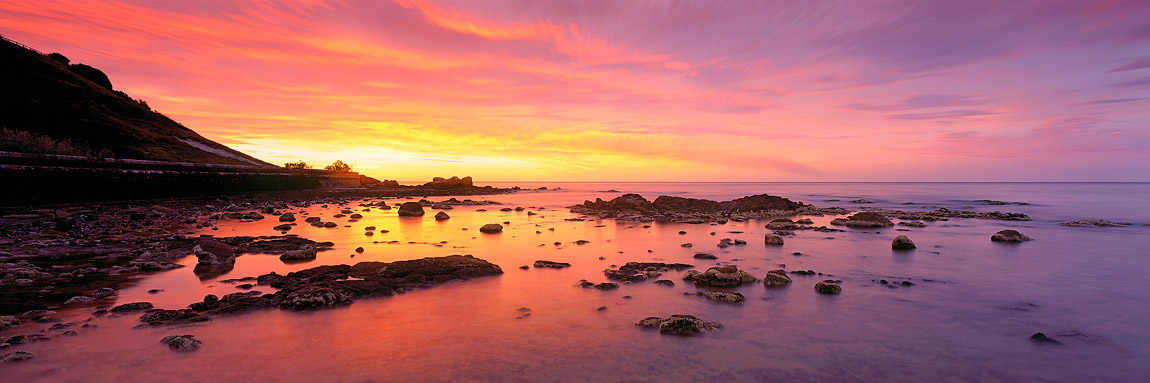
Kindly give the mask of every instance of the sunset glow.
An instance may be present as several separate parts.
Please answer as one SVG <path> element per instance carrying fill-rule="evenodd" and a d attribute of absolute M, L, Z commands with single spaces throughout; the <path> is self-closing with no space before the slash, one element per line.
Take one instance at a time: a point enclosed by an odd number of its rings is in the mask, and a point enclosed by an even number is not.
<path fill-rule="evenodd" d="M 471 175 L 478 180 L 657 181 L 1150 181 L 1150 8 L 1137 1 L 824 2 L 648 2 L 456 1 L 215 1 L 0 1 L 0 34 L 46 52 L 57 52 L 105 71 L 115 86 L 208 138 L 275 164 L 301 160 L 320 166 L 342 159 L 364 174 L 382 179 L 423 180 L 432 175 Z"/>

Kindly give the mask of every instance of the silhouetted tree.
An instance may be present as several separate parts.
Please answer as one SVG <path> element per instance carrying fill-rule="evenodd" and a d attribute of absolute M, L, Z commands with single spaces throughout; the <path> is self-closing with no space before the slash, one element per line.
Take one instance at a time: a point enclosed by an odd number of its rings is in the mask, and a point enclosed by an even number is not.
<path fill-rule="evenodd" d="M 330 171 L 347 172 L 351 172 L 351 166 L 339 160 L 337 160 L 330 165 L 326 166 L 325 169 Z"/>
<path fill-rule="evenodd" d="M 312 169 L 312 166 L 309 165 L 305 162 L 301 160 L 300 161 L 292 163 L 286 163 L 284 166 L 289 169 Z"/>

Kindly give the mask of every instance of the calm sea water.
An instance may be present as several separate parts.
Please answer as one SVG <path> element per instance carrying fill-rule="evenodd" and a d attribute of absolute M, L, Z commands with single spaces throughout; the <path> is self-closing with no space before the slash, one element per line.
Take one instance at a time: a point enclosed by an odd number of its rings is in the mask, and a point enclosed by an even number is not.
<path fill-rule="evenodd" d="M 963 382 L 1142 382 L 1150 369 L 1150 226 L 1150 183 L 560 183 L 515 185 L 559 187 L 563 189 L 484 197 L 541 213 L 499 212 L 497 207 L 456 207 L 450 220 L 401 219 L 392 211 L 373 210 L 349 227 L 326 229 L 300 225 L 291 233 L 338 244 L 311 263 L 285 265 L 272 255 L 243 255 L 230 274 L 201 280 L 187 268 L 146 276 L 120 291 L 119 302 L 150 301 L 160 308 L 181 308 L 209 293 L 220 295 L 241 290 L 218 280 L 370 260 L 388 261 L 468 253 L 501 265 L 505 275 L 421 290 L 387 298 L 360 300 L 345 308 L 313 312 L 261 311 L 188 327 L 135 329 L 137 315 L 90 319 L 99 326 L 71 337 L 53 335 L 53 340 L 8 348 L 37 352 L 34 360 L 0 365 L 1 382 L 197 381 L 343 382 L 574 381 L 636 382 L 761 381 L 864 382 L 910 381 Z M 952 219 L 901 232 L 894 228 L 836 233 L 797 232 L 782 248 L 763 246 L 764 222 L 700 225 L 603 221 L 568 222 L 567 205 L 634 192 L 652 199 L 661 194 L 724 200 L 765 192 L 821 206 L 860 207 L 847 201 L 863 198 L 876 202 L 865 206 L 909 210 L 943 208 L 1023 212 L 1035 219 L 1027 222 Z M 757 283 L 733 289 L 749 298 L 741 305 L 711 302 L 692 294 L 700 289 L 682 282 L 680 272 L 666 273 L 674 288 L 640 282 L 607 292 L 576 287 L 579 280 L 604 281 L 602 270 L 612 265 L 649 260 L 691 263 L 700 268 L 731 263 L 760 276 L 784 263 L 787 269 L 814 269 L 844 281 L 840 296 L 818 295 L 812 285 L 822 278 L 796 276 L 790 288 L 769 290 Z M 640 318 L 686 313 L 724 324 L 721 332 L 692 337 L 667 336 L 633 327 Z M 275 222 L 221 222 L 215 235 L 270 235 Z M 169 352 L 158 340 L 170 334 L 193 334 L 204 342 L 204 348 L 186 355 Z M 1068 228 L 1056 223 L 1080 218 L 1135 222 L 1134 226 L 1113 228 Z M 1008 227 L 1036 238 L 1020 245 L 992 244 L 990 234 Z M 89 318 L 92 307 L 60 308 L 58 316 L 80 324 Z M 905 233 L 919 245 L 914 252 L 891 252 L 890 239 Z M 573 263 L 568 269 L 517 269 L 539 259 Z M 479 225 L 511 221 L 501 235 L 479 234 Z M 1061 346 L 1039 345 L 1027 338 L 1040 331 L 1062 342 Z M 749 245 L 719 249 L 714 244 L 725 237 L 746 239 Z M 982 199 L 1025 202 L 1030 205 L 985 206 L 972 201 Z M 30 323 L 2 335 L 33 333 L 48 326 Z M 879 279 L 915 282 L 915 286 L 891 288 L 873 282 Z M 692 259 L 699 250 L 717 254 L 717 262 Z M 376 226 L 391 232 L 364 237 L 363 226 Z M 340 209 L 302 209 L 328 218 Z M 835 216 L 810 218 L 824 226 Z M 356 246 L 366 247 L 366 253 L 350 258 Z"/>

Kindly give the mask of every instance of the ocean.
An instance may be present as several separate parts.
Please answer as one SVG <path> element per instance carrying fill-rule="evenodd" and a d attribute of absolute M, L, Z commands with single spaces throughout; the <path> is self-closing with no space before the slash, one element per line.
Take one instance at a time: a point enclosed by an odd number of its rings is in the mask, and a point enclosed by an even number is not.
<path fill-rule="evenodd" d="M 190 267 L 148 275 L 120 289 L 118 303 L 148 301 L 160 308 L 179 309 L 208 295 L 243 291 L 221 280 L 335 264 L 467 254 L 501 265 L 504 275 L 433 287 L 384 298 L 359 300 L 347 307 L 311 312 L 270 310 L 219 318 L 197 326 L 136 328 L 138 315 L 91 317 L 92 307 L 59 307 L 57 316 L 72 322 L 99 325 L 66 337 L 9 348 L 37 352 L 35 360 L 0 365 L 0 382 L 87 382 L 91 381 L 418 382 L 750 382 L 775 381 L 848 382 L 928 381 L 937 382 L 1141 382 L 1150 370 L 1150 225 L 1150 183 L 518 183 L 492 184 L 525 188 L 517 194 L 471 197 L 501 202 L 505 206 L 457 206 L 446 221 L 434 221 L 434 209 L 422 218 L 402 219 L 392 210 L 371 209 L 360 221 L 329 229 L 298 225 L 290 233 L 337 245 L 311 262 L 286 264 L 273 255 L 244 254 L 227 275 L 197 276 Z M 822 207 L 877 208 L 919 211 L 939 209 L 1027 213 L 1033 221 L 957 219 L 929 222 L 922 228 L 847 229 L 843 232 L 796 231 L 781 247 L 763 245 L 766 219 L 713 225 L 603 220 L 570 221 L 569 205 L 636 192 L 649 199 L 664 195 L 726 200 L 765 192 Z M 682 280 L 682 272 L 664 272 L 672 287 L 642 281 L 608 291 L 578 287 L 579 281 L 606 282 L 602 270 L 634 261 L 689 263 L 700 271 L 715 265 L 735 265 L 761 278 L 772 269 L 813 270 L 824 275 L 794 276 L 790 287 L 768 290 L 760 282 L 724 290 L 745 295 L 742 304 L 713 302 L 694 294 L 702 289 Z M 683 313 L 723 324 L 718 331 L 683 338 L 635 327 L 637 320 Z M 273 219 L 247 223 L 223 219 L 216 230 L 195 230 L 195 235 L 275 235 Z M 205 345 L 193 353 L 170 353 L 158 340 L 172 334 L 195 334 Z M 1015 229 L 1035 239 L 1021 244 L 993 243 L 989 236 L 1002 229 Z M 1083 219 L 1133 222 L 1122 227 L 1064 227 L 1058 223 Z M 817 294 L 813 284 L 824 279 L 842 280 L 842 294 Z M 912 251 L 891 251 L 892 238 L 907 234 L 919 247 Z M 564 269 L 522 268 L 537 259 L 572 263 Z M 480 234 L 479 225 L 508 222 L 501 234 Z M 297 209 L 330 219 L 341 207 Z M 3 335 L 34 332 L 49 325 L 33 322 Z M 1028 338 L 1040 331 L 1062 344 L 1040 344 Z M 747 245 L 718 248 L 721 238 L 744 239 Z M 806 217 L 823 226 L 837 216 Z M 389 230 L 365 237 L 363 226 Z M 717 260 L 694 259 L 697 252 L 713 253 Z M 499 212 L 504 207 L 525 206 L 525 211 Z M 978 200 L 1005 201 L 1007 205 L 989 205 Z M 194 267 L 195 256 L 180 262 Z"/>

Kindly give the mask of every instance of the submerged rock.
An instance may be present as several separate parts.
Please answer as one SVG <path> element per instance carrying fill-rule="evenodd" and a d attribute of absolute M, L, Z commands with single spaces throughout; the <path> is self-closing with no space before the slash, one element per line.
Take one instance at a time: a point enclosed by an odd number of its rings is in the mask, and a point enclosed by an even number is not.
<path fill-rule="evenodd" d="M 1103 227 L 1114 227 L 1129 226 L 1133 224 L 1130 222 L 1114 222 L 1106 220 L 1088 220 L 1084 219 L 1079 221 L 1067 222 L 1063 222 L 1058 225 L 1070 227 L 1086 227 L 1090 226 Z"/>
<path fill-rule="evenodd" d="M 1002 230 L 992 235 L 991 240 L 995 242 L 1020 242 L 1029 241 L 1033 239 L 1015 230 Z"/>
<path fill-rule="evenodd" d="M 792 279 L 787 275 L 785 270 L 778 269 L 769 271 L 767 273 L 763 279 L 764 285 L 769 288 L 785 287 L 792 283 Z"/>
<path fill-rule="evenodd" d="M 0 362 L 15 362 L 27 360 L 34 358 L 36 354 L 34 352 L 24 351 L 16 351 L 0 356 Z"/>
<path fill-rule="evenodd" d="M 657 329 L 663 334 L 686 336 L 698 334 L 710 331 L 716 331 L 721 328 L 720 324 L 713 322 L 705 321 L 691 315 L 684 315 L 676 314 L 667 318 L 653 317 L 646 318 L 636 323 L 636 326 L 643 328 Z"/>
<path fill-rule="evenodd" d="M 148 310 L 153 308 L 153 304 L 149 302 L 133 302 L 119 305 L 111 308 L 109 311 L 115 313 L 131 312 L 136 311 Z"/>
<path fill-rule="evenodd" d="M 626 282 L 638 282 L 657 277 L 669 270 L 675 270 L 677 271 L 695 267 L 693 265 L 677 263 L 660 263 L 628 262 L 616 270 L 610 269 L 604 269 L 604 276 L 609 279 Z"/>
<path fill-rule="evenodd" d="M 353 301 L 351 298 L 341 292 L 327 287 L 313 286 L 309 286 L 290 292 L 278 306 L 298 310 L 309 310 L 349 304 Z"/>
<path fill-rule="evenodd" d="M 698 286 L 723 287 L 732 287 L 747 283 L 756 282 L 758 278 L 745 271 L 739 270 L 737 266 L 724 266 L 720 267 L 712 267 L 704 272 L 700 272 L 693 270 L 687 272 L 682 279 L 693 282 Z"/>
<path fill-rule="evenodd" d="M 166 344 L 172 351 L 183 352 L 187 352 L 197 350 L 202 346 L 202 342 L 192 335 L 170 335 L 163 338 L 159 343 Z"/>
<path fill-rule="evenodd" d="M 1029 337 L 1029 339 L 1037 343 L 1044 344 L 1055 345 L 1059 345 L 1062 343 L 1057 340 L 1053 339 L 1041 332 L 1038 332 Z"/>
<path fill-rule="evenodd" d="M 916 248 L 915 244 L 910 238 L 905 235 L 899 235 L 894 238 L 892 242 L 892 250 L 912 250 Z"/>

